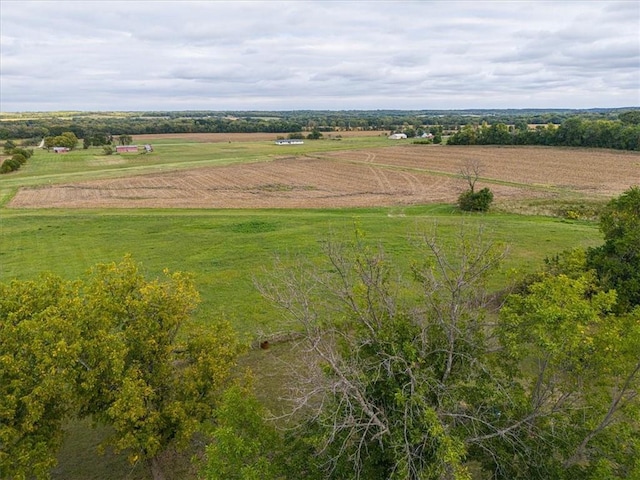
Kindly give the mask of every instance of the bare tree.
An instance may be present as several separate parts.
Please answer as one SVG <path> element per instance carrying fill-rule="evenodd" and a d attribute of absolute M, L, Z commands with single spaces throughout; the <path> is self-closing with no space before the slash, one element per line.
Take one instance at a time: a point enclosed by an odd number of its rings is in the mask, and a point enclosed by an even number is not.
<path fill-rule="evenodd" d="M 476 159 L 466 159 L 459 173 L 462 178 L 466 180 L 469 186 L 471 193 L 475 193 L 475 185 L 479 178 L 482 170 L 482 165 L 480 160 Z"/>
<path fill-rule="evenodd" d="M 324 245 L 329 267 L 322 268 L 305 263 L 285 267 L 279 260 L 274 269 L 277 274 L 258 286 L 264 296 L 282 308 L 294 325 L 303 330 L 305 353 L 295 381 L 294 410 L 305 410 L 325 429 L 324 447 L 331 455 L 334 466 L 349 458 L 356 478 L 370 474 L 372 459 L 385 466 L 381 475 L 409 479 L 423 478 L 426 471 L 439 472 L 433 478 L 466 478 L 463 462 L 465 446 L 454 439 L 447 425 L 452 419 L 462 424 L 461 416 L 454 418 L 451 412 L 455 389 L 464 376 L 465 381 L 478 377 L 473 368 L 486 372 L 490 367 L 481 363 L 486 344 L 482 338 L 487 327 L 485 312 L 489 299 L 483 287 L 488 274 L 498 265 L 506 251 L 461 229 L 456 253 L 439 245 L 435 237 L 424 234 L 413 239 L 423 263 L 415 264 L 408 278 L 396 272 L 381 248 L 366 245 L 359 235 L 352 244 L 329 242 Z"/>
<path fill-rule="evenodd" d="M 597 360 L 589 344 L 610 345 L 603 358 L 618 347 L 607 330 L 585 342 L 579 329 L 570 329 L 576 314 L 593 323 L 590 332 L 594 335 L 610 299 L 582 294 L 590 288 L 583 281 L 560 277 L 558 281 L 541 285 L 536 297 L 514 295 L 505 319 L 497 314 L 502 305 L 486 288 L 490 277 L 507 252 L 503 246 L 487 240 L 485 232 L 462 226 L 455 240 L 442 241 L 433 233 L 415 235 L 411 240 L 415 253 L 409 269 L 399 269 L 380 247 L 366 243 L 357 231 L 354 241 L 325 243 L 326 264 L 278 259 L 269 277 L 257 285 L 264 296 L 282 309 L 292 328 L 302 332 L 300 364 L 293 365 L 293 413 L 303 413 L 322 434 L 322 452 L 333 470 L 333 478 L 380 478 L 454 480 L 469 479 L 465 461 L 476 461 L 496 479 L 527 478 L 556 478 L 559 470 L 597 465 L 597 457 L 621 451 L 614 444 L 618 434 L 638 435 L 623 425 L 639 411 L 637 396 L 639 370 L 633 340 L 626 343 L 627 352 L 616 373 L 609 366 L 611 361 Z M 629 440 L 624 454 L 634 456 L 634 440 Z M 620 466 L 621 478 L 629 472 Z M 582 358 L 589 351 L 589 363 Z"/>

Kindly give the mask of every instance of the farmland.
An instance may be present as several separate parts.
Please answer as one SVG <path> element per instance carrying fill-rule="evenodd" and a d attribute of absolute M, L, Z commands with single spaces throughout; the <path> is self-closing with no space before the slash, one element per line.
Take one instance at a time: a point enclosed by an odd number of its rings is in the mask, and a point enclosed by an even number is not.
<path fill-rule="evenodd" d="M 79 150 L 63 156 L 38 150 L 23 170 L 0 178 L 0 190 L 4 205 L 0 211 L 0 280 L 33 278 L 43 269 L 74 278 L 96 263 L 119 260 L 129 252 L 152 273 L 166 268 L 194 272 L 204 301 L 196 316 L 201 323 L 214 316 L 232 318 L 238 330 L 250 336 L 283 328 L 253 287 L 253 277 L 275 254 L 290 252 L 313 258 L 320 255 L 319 242 L 331 235 L 351 235 L 355 223 L 402 260 L 407 252 L 406 236 L 419 229 L 431 229 L 436 223 L 445 236 L 453 235 L 459 224 L 486 224 L 494 237 L 511 245 L 508 266 L 525 272 L 537 268 L 544 257 L 573 246 L 597 244 L 600 237 L 596 222 L 530 214 L 544 214 L 595 208 L 640 180 L 640 154 L 635 152 L 537 147 L 456 147 L 392 142 L 379 132 L 343 132 L 342 141 L 324 140 L 283 147 L 273 145 L 273 134 L 189 134 L 134 137 L 136 142 L 154 144 L 153 154 L 103 155 L 100 149 Z M 452 205 L 466 185 L 458 173 L 463 162 L 476 158 L 483 166 L 478 186 L 489 186 L 496 194 L 495 213 L 483 216 L 461 216 Z"/>
<path fill-rule="evenodd" d="M 507 243 L 511 249 L 502 274 L 505 279 L 508 269 L 526 273 L 536 269 L 545 257 L 570 247 L 595 245 L 602 241 L 596 221 L 537 215 L 553 212 L 558 204 L 577 209 L 583 205 L 599 205 L 640 181 L 640 153 L 539 147 L 459 147 L 394 143 L 378 133 L 344 135 L 340 141 L 322 140 L 289 147 L 273 146 L 273 134 L 230 134 L 135 136 L 134 142 L 154 144 L 153 154 L 104 156 L 99 148 L 59 155 L 38 151 L 21 171 L 0 178 L 0 280 L 35 278 L 40 271 L 49 270 L 68 278 L 76 278 L 97 262 L 117 261 L 130 252 L 152 276 L 165 268 L 192 272 L 203 301 L 195 320 L 203 325 L 215 318 L 227 318 L 248 342 L 289 328 L 257 293 L 252 282 L 277 254 L 299 254 L 312 260 L 321 256 L 321 243 L 326 237 L 352 235 L 354 225 L 382 244 L 396 262 L 411 262 L 411 248 L 407 238 L 417 231 L 436 229 L 445 243 L 462 227 L 484 225 L 492 239 Z M 462 215 L 451 205 L 466 186 L 458 174 L 465 160 L 478 159 L 482 166 L 479 187 L 489 186 L 496 195 L 495 211 L 487 215 Z M 96 439 L 69 439 L 54 478 L 103 478 L 110 470 L 116 477 L 127 469 L 96 462 L 95 472 L 74 473 L 73 452 Z M 278 379 L 273 371 L 276 348 L 268 352 L 254 351 L 245 360 L 260 378 Z M 278 393 L 267 389 L 262 396 L 268 402 Z M 134 478 L 147 478 L 139 471 Z"/>
<path fill-rule="evenodd" d="M 81 181 L 20 189 L 7 206 L 14 208 L 332 208 L 412 205 L 430 203 L 453 203 L 466 184 L 458 174 L 465 161 L 474 160 L 481 164 L 481 181 L 491 187 L 502 202 L 565 196 L 603 199 L 620 193 L 639 177 L 640 162 L 638 153 L 576 149 L 556 149 L 545 147 L 449 147 L 435 145 L 409 145 L 313 152 L 306 148 L 290 155 L 258 156 L 238 159 L 214 144 L 211 150 L 198 150 L 203 165 L 194 166 L 194 162 L 162 164 L 164 172 L 144 173 L 154 168 L 153 158 L 146 167 L 136 156 L 93 158 L 87 162 L 90 166 L 120 167 L 120 173 L 135 168 L 135 176 Z M 190 144 L 170 144 L 177 145 L 188 151 Z M 224 158 L 205 158 L 226 153 Z M 253 141 L 260 135 L 248 135 Z M 272 151 L 273 145 L 264 145 Z"/>

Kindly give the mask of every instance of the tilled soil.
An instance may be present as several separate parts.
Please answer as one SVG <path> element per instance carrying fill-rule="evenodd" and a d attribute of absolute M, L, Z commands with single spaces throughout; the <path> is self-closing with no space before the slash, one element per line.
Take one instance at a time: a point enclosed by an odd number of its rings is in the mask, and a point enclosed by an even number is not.
<path fill-rule="evenodd" d="M 516 199 L 550 197 L 562 192 L 572 192 L 598 197 L 614 196 L 640 182 L 640 154 L 633 152 L 535 147 L 463 147 L 428 145 L 401 145 L 377 149 L 323 153 L 314 157 L 284 158 L 272 161 L 216 167 L 209 167 L 116 179 L 88 181 L 19 190 L 8 206 L 15 208 L 314 208 L 392 206 L 455 201 L 460 193 L 467 188 L 467 182 L 458 175 L 466 162 L 475 161 L 480 165 L 480 177 L 475 188 L 490 187 L 498 199 Z"/>

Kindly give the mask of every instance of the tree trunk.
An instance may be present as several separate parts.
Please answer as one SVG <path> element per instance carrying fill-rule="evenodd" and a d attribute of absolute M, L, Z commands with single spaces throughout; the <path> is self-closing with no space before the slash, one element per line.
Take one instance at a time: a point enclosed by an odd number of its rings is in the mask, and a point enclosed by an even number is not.
<path fill-rule="evenodd" d="M 150 460 L 150 464 L 152 476 L 153 480 L 165 480 L 164 472 L 160 463 L 158 454 Z"/>

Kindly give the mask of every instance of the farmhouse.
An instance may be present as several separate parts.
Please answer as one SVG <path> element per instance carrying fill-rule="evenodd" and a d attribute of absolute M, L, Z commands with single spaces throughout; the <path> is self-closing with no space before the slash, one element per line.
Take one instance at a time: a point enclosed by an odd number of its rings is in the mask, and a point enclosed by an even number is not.
<path fill-rule="evenodd" d="M 387 138 L 394 140 L 405 139 L 407 138 L 407 135 L 403 133 L 395 133 L 391 135 Z"/>
<path fill-rule="evenodd" d="M 304 144 L 303 140 L 295 139 L 280 139 L 275 142 L 276 145 L 297 145 Z"/>
<path fill-rule="evenodd" d="M 53 147 L 54 154 L 55 153 L 66 153 L 70 151 L 71 150 L 67 147 Z"/>
<path fill-rule="evenodd" d="M 120 153 L 137 152 L 139 148 L 135 145 L 126 145 L 122 146 L 116 146 L 116 153 Z"/>

